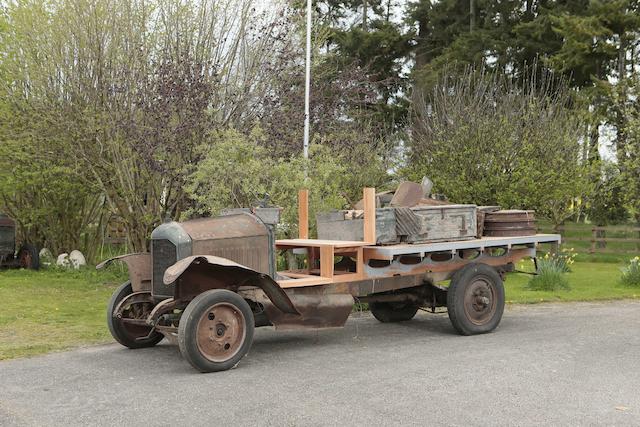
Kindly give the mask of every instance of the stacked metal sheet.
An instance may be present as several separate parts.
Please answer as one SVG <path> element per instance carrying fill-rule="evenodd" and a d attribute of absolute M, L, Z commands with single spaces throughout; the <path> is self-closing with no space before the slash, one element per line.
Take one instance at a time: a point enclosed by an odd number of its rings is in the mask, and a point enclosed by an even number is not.
<path fill-rule="evenodd" d="M 486 212 L 484 216 L 484 225 L 483 236 L 489 236 L 502 237 L 536 235 L 536 224 L 534 211 L 530 210 L 497 210 L 499 211 Z"/>

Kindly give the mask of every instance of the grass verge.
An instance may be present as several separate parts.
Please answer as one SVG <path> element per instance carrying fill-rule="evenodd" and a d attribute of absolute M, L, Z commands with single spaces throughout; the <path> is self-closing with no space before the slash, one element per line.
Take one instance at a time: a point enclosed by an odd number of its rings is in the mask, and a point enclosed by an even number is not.
<path fill-rule="evenodd" d="M 72 271 L 45 270 L 36 272 L 23 270 L 0 271 L 0 299 L 3 303 L 3 309 L 0 313 L 0 360 L 34 355 L 86 345 L 113 341 L 106 326 L 105 313 L 107 303 L 116 286 L 126 280 L 125 272 L 112 268 L 105 272 L 97 272 L 93 270 Z M 533 291 L 526 288 L 530 275 L 511 272 L 505 282 L 507 303 L 533 303 L 563 301 L 588 301 L 633 298 L 640 298 L 640 288 L 626 287 L 619 284 L 622 264 L 577 262 L 572 267 L 572 272 L 567 274 L 571 290 Z M 532 271 L 532 262 L 525 262 L 517 267 L 522 270 Z"/>
<path fill-rule="evenodd" d="M 4 308 L 0 311 L 0 360 L 18 357 L 29 356 L 83 345 L 110 341 L 111 337 L 106 326 L 105 315 L 106 306 L 111 294 L 117 285 L 127 279 L 123 271 L 113 268 L 106 272 L 100 272 L 90 269 L 79 271 L 44 270 L 40 271 L 16 270 L 0 271 L 0 299 Z"/>
<path fill-rule="evenodd" d="M 506 303 L 532 303 L 566 301 L 587 301 L 640 298 L 640 288 L 627 287 L 620 285 L 621 270 L 622 264 L 597 262 L 577 262 L 571 266 L 572 271 L 565 274 L 570 286 L 570 290 L 536 291 L 527 289 L 527 284 L 531 277 L 530 275 L 521 273 L 510 273 L 505 282 Z M 532 262 L 525 261 L 518 266 L 518 270 L 533 271 Z"/>

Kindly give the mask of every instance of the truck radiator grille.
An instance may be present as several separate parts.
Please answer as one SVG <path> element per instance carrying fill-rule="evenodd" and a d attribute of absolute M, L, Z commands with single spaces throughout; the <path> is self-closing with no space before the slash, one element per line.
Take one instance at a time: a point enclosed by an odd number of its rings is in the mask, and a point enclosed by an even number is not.
<path fill-rule="evenodd" d="M 153 270 L 152 279 L 153 295 L 157 297 L 172 297 L 174 293 L 174 282 L 166 286 L 163 282 L 163 278 L 165 270 L 172 265 L 177 262 L 177 253 L 176 246 L 168 240 L 164 239 L 159 239 L 155 240 L 152 240 L 152 262 Z"/>

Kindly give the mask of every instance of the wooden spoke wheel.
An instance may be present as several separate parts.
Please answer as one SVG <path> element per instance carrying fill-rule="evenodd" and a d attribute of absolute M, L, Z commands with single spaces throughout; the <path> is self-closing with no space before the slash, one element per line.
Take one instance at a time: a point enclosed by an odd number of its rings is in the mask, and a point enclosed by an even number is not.
<path fill-rule="evenodd" d="M 202 293 L 192 300 L 186 308 L 181 318 L 179 326 L 178 339 L 181 352 L 190 364 L 202 372 L 209 372 L 227 370 L 237 365 L 251 347 L 255 325 L 252 311 L 246 301 L 240 296 L 232 291 L 221 289 L 217 289 Z"/>
<path fill-rule="evenodd" d="M 154 306 L 149 302 L 139 302 L 126 307 L 123 312 L 120 318 L 113 315 L 116 308 L 127 297 L 133 293 L 130 281 L 126 282 L 119 287 L 114 293 L 108 305 L 107 312 L 107 321 L 109 329 L 114 339 L 124 346 L 133 349 L 150 347 L 154 346 L 163 339 L 163 335 L 157 332 L 152 332 L 152 328 L 143 322 Z"/>
<path fill-rule="evenodd" d="M 503 314 L 505 301 L 503 282 L 499 275 L 493 267 L 480 263 L 470 263 L 454 274 L 447 292 L 447 304 L 448 314 L 454 328 L 462 335 L 470 335 L 490 332 L 497 327 Z"/>

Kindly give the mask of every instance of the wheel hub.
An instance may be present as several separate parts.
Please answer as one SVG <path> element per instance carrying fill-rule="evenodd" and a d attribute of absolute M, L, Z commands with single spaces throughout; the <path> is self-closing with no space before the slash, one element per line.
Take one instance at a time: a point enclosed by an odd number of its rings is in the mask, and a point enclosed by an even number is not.
<path fill-rule="evenodd" d="M 223 362 L 233 357 L 241 348 L 246 336 L 245 323 L 244 316 L 241 311 L 231 304 L 225 302 L 215 304 L 203 314 L 199 322 L 197 332 L 197 343 L 202 355 L 212 362 Z"/>
<path fill-rule="evenodd" d="M 477 325 L 483 325 L 491 319 L 496 310 L 495 297 L 496 291 L 490 281 L 483 278 L 478 278 L 469 284 L 465 292 L 464 305 L 465 314 L 470 321 Z"/>

